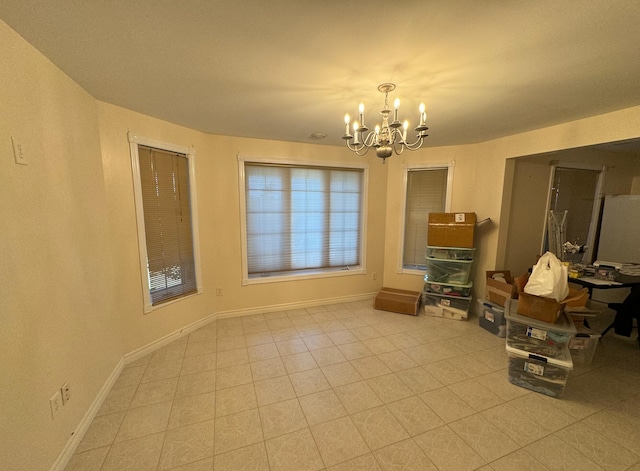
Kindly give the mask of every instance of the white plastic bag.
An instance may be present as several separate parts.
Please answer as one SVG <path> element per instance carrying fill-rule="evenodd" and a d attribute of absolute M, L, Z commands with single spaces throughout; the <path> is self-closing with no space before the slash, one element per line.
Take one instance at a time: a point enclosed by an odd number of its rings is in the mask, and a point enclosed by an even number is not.
<path fill-rule="evenodd" d="M 554 299 L 559 302 L 565 299 L 569 295 L 568 278 L 568 267 L 562 264 L 560 260 L 551 252 L 546 252 L 533 267 L 533 269 L 528 281 L 524 288 L 525 293 Z"/>

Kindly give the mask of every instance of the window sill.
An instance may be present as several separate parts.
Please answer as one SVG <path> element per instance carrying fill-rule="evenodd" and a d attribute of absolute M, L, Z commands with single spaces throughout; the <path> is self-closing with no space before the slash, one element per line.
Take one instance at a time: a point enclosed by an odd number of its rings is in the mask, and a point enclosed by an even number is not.
<path fill-rule="evenodd" d="M 242 285 L 244 286 L 258 284 L 284 282 L 289 282 L 316 279 L 366 274 L 366 272 L 363 268 L 357 267 L 359 268 L 323 270 L 311 271 L 308 270 L 303 273 L 272 274 L 267 276 L 243 277 Z"/>

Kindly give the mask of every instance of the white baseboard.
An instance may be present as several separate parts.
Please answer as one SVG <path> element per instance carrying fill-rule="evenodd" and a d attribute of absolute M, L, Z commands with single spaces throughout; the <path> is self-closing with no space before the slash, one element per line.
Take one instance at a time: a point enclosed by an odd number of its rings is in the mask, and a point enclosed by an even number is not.
<path fill-rule="evenodd" d="M 305 302 L 287 303 L 262 307 L 218 312 L 203 318 L 131 352 L 124 355 L 110 374 L 78 426 L 75 433 L 69 440 L 51 468 L 51 471 L 63 471 L 105 400 L 126 364 L 130 363 L 151 353 L 166 345 L 218 319 L 244 316 L 262 313 L 305 308 L 332 304 L 354 302 L 372 299 L 376 293 L 368 293 L 359 295 L 329 298 Z"/>
<path fill-rule="evenodd" d="M 121 373 L 125 362 L 121 359 L 111 373 L 98 393 L 96 397 L 80 422 L 75 432 L 70 438 L 51 468 L 51 471 L 63 471 L 92 422 Z"/>

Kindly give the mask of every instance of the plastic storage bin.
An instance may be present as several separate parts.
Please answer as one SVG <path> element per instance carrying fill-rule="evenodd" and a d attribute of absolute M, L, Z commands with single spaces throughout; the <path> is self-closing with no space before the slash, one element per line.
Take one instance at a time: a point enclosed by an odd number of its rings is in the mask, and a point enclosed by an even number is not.
<path fill-rule="evenodd" d="M 562 350 L 562 354 L 557 358 L 551 358 L 534 354 L 511 347 L 508 344 L 506 348 L 509 358 L 509 364 L 508 368 L 509 382 L 515 385 L 553 397 L 561 397 L 564 392 L 569 372 L 573 369 L 573 365 L 568 347 Z"/>
<path fill-rule="evenodd" d="M 425 280 L 430 282 L 439 283 L 459 284 L 464 285 L 469 282 L 469 277 L 472 261 L 450 260 L 435 259 L 427 257 L 426 262 L 426 271 Z"/>
<path fill-rule="evenodd" d="M 478 300 L 479 306 L 478 315 L 479 313 L 479 326 L 497 336 L 502 338 L 506 337 L 506 327 L 505 308 L 503 307 L 483 299 Z"/>
<path fill-rule="evenodd" d="M 507 346 L 535 354 L 551 358 L 559 358 L 563 356 L 571 338 L 575 337 L 576 331 L 575 324 L 563 313 L 555 324 L 550 324 L 533 318 L 522 316 L 516 313 L 517 309 L 517 301 L 511 300 L 505 309 L 507 320 L 507 335 L 506 340 Z"/>
<path fill-rule="evenodd" d="M 569 349 L 574 366 L 587 366 L 591 365 L 601 335 L 585 327 L 578 327 L 576 335 L 569 340 Z"/>
<path fill-rule="evenodd" d="M 432 293 L 441 294 L 449 296 L 457 296 L 466 297 L 470 296 L 473 284 L 472 282 L 462 285 L 458 284 L 454 284 L 433 282 L 425 280 L 425 291 Z"/>
<path fill-rule="evenodd" d="M 462 260 L 469 261 L 473 259 L 475 248 L 463 248 L 443 247 L 427 246 L 427 257 L 436 259 L 457 260 Z"/>
<path fill-rule="evenodd" d="M 472 297 L 446 296 L 433 293 L 423 292 L 423 302 L 425 315 L 440 317 L 457 320 L 467 320 Z"/>

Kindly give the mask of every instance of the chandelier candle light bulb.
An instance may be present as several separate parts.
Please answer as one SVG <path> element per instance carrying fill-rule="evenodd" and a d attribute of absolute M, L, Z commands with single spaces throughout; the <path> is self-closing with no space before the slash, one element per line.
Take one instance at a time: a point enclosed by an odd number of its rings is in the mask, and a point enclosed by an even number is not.
<path fill-rule="evenodd" d="M 410 150 L 417 150 L 424 144 L 424 140 L 427 136 L 425 105 L 421 103 L 419 107 L 419 125 L 414 129 L 417 133 L 415 142 L 407 142 L 407 133 L 409 124 L 406 119 L 402 125 L 398 118 L 398 114 L 400 103 L 399 97 L 394 100 L 393 120 L 389 122 L 391 111 L 388 102 L 388 93 L 396 89 L 396 85 L 392 83 L 384 83 L 378 86 L 378 90 L 384 94 L 384 105 L 380 113 L 382 120 L 381 124 L 376 125 L 373 132 L 368 132 L 364 118 L 364 103 L 359 104 L 359 121 L 353 123 L 353 136 L 349 128 L 350 119 L 348 114 L 345 115 L 345 133 L 343 138 L 346 142 L 347 147 L 358 155 L 364 155 L 371 148 L 375 148 L 377 156 L 384 161 L 394 153 L 399 156 L 406 148 Z"/>

